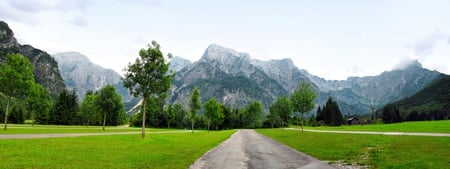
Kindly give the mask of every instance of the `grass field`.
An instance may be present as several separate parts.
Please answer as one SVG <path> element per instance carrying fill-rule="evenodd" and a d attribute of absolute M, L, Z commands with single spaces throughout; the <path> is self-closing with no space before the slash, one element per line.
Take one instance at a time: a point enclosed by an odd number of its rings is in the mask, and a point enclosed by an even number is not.
<path fill-rule="evenodd" d="M 198 158 L 206 152 L 228 138 L 236 130 L 228 130 L 226 131 L 211 132 L 181 133 L 159 134 L 147 134 L 146 139 L 141 139 L 139 134 L 133 135 L 93 136 L 86 137 L 64 138 L 28 139 L 0 140 L 0 168 L 186 168 Z"/>
<path fill-rule="evenodd" d="M 318 130 L 336 130 L 359 131 L 369 131 L 392 132 L 421 132 L 444 133 L 450 133 L 450 120 L 443 120 L 441 121 L 428 121 L 412 122 L 408 122 L 389 124 L 383 124 L 361 125 L 344 126 L 334 127 L 329 127 L 325 126 L 315 127 L 305 127 L 305 129 Z M 301 126 L 292 126 L 299 129 Z"/>
<path fill-rule="evenodd" d="M 0 134 L 31 134 L 54 133 L 91 133 L 114 132 L 140 132 L 142 128 L 130 127 L 119 127 L 107 126 L 104 132 L 101 126 L 88 126 L 90 127 L 82 126 L 73 126 L 51 125 L 37 125 L 33 126 L 26 124 L 19 125 L 15 124 L 8 124 L 8 128 L 7 131 L 3 131 L 3 128 L 0 129 Z M 146 130 L 147 132 L 158 131 L 165 131 L 180 130 L 178 129 L 161 129 L 147 128 Z M 4 124 L 0 124 L 1 128 Z"/>
<path fill-rule="evenodd" d="M 434 137 L 412 136 L 396 136 L 374 135 L 344 134 L 324 133 L 306 132 L 302 133 L 298 131 L 275 129 L 259 129 L 257 131 L 270 137 L 293 148 L 322 160 L 333 162 L 342 161 L 349 164 L 356 164 L 370 166 L 370 168 L 445 168 L 450 166 L 450 137 Z"/>

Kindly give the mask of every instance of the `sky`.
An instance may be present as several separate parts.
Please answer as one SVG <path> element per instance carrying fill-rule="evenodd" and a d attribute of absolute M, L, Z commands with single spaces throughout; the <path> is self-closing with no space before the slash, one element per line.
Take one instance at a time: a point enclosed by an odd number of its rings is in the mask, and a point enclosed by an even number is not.
<path fill-rule="evenodd" d="M 312 74 L 331 80 L 343 80 L 351 76 L 365 76 L 376 75 L 386 71 L 400 68 L 410 61 L 417 59 L 426 68 L 450 75 L 450 1 L 420 0 L 378 0 L 374 1 L 358 0 L 316 0 L 312 1 L 300 0 L 191 0 L 187 1 L 175 0 L 0 0 L 0 19 L 8 23 L 20 43 L 28 44 L 52 54 L 60 52 L 77 51 L 89 57 L 91 61 L 106 68 L 112 68 L 122 75 L 124 68 L 138 57 L 138 51 L 154 40 L 160 44 L 164 53 L 169 53 L 194 61 L 199 60 L 207 47 L 212 43 L 247 53 L 254 59 L 265 60 L 291 58 L 298 68 L 307 70 Z"/>

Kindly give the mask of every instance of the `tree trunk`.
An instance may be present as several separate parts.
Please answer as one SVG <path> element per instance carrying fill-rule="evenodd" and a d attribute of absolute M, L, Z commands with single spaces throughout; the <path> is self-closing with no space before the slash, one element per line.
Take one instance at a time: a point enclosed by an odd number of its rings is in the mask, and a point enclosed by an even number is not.
<path fill-rule="evenodd" d="M 303 113 L 301 113 L 301 127 L 302 131 L 301 129 L 302 133 L 304 132 L 303 129 L 303 124 L 304 118 L 303 117 Z"/>
<path fill-rule="evenodd" d="M 210 121 L 208 121 L 208 132 L 209 134 L 210 126 Z"/>
<path fill-rule="evenodd" d="M 142 116 L 142 129 L 141 138 L 144 139 L 145 137 L 145 123 L 146 119 L 144 118 L 146 118 L 145 113 L 146 115 L 146 100 L 148 99 L 144 98 L 143 101 Z"/>
<path fill-rule="evenodd" d="M 103 128 L 102 128 L 104 132 L 106 123 L 106 118 L 107 114 L 105 110 L 104 115 L 103 124 Z"/>
<path fill-rule="evenodd" d="M 192 133 L 193 135 L 194 131 L 194 127 L 195 119 L 193 120 L 191 120 L 191 124 L 192 128 L 191 127 Z"/>
<path fill-rule="evenodd" d="M 34 111 L 32 111 L 31 116 L 32 123 L 32 127 L 34 127 L 34 120 L 35 122 L 34 118 L 35 114 L 34 116 Z"/>
<path fill-rule="evenodd" d="M 4 131 L 5 131 L 7 130 L 8 116 L 9 107 L 11 99 L 11 96 L 8 96 L 6 109 L 5 113 L 4 122 Z"/>

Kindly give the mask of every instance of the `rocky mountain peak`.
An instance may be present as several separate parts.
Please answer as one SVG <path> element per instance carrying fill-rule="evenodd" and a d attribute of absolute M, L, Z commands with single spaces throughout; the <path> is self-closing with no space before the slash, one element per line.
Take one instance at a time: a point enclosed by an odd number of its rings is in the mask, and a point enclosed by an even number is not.
<path fill-rule="evenodd" d="M 416 59 L 412 61 L 407 65 L 407 68 L 423 68 L 422 64 Z"/>
<path fill-rule="evenodd" d="M 246 53 L 240 53 L 233 49 L 220 46 L 216 44 L 212 44 L 208 46 L 208 47 L 205 51 L 201 59 L 201 61 L 216 60 L 223 62 L 223 61 L 227 62 L 227 60 L 233 59 L 238 59 L 249 60 L 250 58 L 250 56 Z"/>
<path fill-rule="evenodd" d="M 395 66 L 394 70 L 399 70 L 416 69 L 421 69 L 423 68 L 421 63 L 416 59 L 412 60 L 405 61 L 400 63 Z"/>
<path fill-rule="evenodd" d="M 184 68 L 192 64 L 192 62 L 190 60 L 182 58 L 183 57 L 176 56 L 172 58 L 169 63 L 170 63 L 169 68 L 170 66 L 170 69 L 175 71 L 179 71 Z"/>
<path fill-rule="evenodd" d="M 0 43 L 5 44 L 5 43 L 9 43 L 13 41 L 15 42 L 17 40 L 15 40 L 13 31 L 11 30 L 6 22 L 0 21 Z"/>

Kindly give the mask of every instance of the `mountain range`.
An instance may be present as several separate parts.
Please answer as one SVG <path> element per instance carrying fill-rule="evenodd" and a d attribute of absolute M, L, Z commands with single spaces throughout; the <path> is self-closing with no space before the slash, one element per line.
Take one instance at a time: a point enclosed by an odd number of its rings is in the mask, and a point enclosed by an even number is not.
<path fill-rule="evenodd" d="M 7 23 L 0 21 L 0 64 L 5 61 L 8 53 L 19 53 L 26 57 L 32 64 L 34 68 L 33 71 L 35 77 L 35 81 L 40 84 L 49 91 L 52 98 L 56 98 L 62 90 L 66 87 L 62 78 L 60 74 L 58 66 L 56 61 L 47 52 L 37 49 L 30 45 L 25 45 L 19 44 L 14 36 L 13 31 L 9 27 Z"/>
<path fill-rule="evenodd" d="M 351 77 L 346 80 L 327 80 L 313 75 L 302 69 L 298 69 L 290 59 L 264 61 L 252 59 L 249 54 L 238 52 L 232 49 L 213 44 L 207 48 L 199 61 L 193 63 L 185 62 L 184 67 L 177 72 L 172 88 L 170 96 L 170 102 L 179 102 L 186 105 L 188 101 L 190 93 L 194 86 L 199 86 L 202 96 L 202 101 L 214 97 L 225 104 L 234 107 L 239 107 L 245 105 L 249 102 L 254 100 L 261 101 L 266 109 L 277 97 L 291 93 L 299 83 L 304 81 L 312 83 L 316 88 L 319 94 L 315 102 L 319 105 L 323 105 L 329 97 L 335 98 L 338 102 L 342 112 L 345 114 L 364 114 L 382 106 L 387 103 L 413 95 L 425 86 L 439 77 L 440 73 L 423 68 L 416 59 L 403 68 L 384 72 L 376 76 L 356 77 Z M 180 58 L 170 61 L 179 63 Z M 177 64 L 178 69 L 181 64 Z"/>

